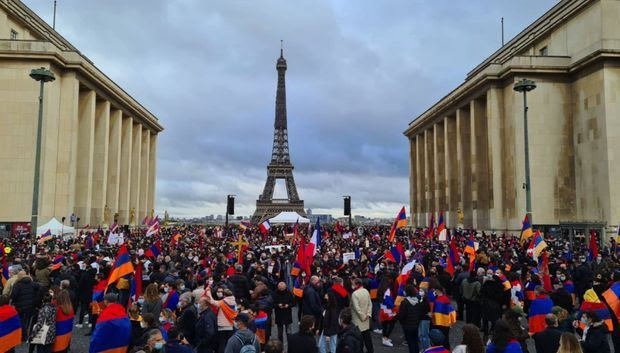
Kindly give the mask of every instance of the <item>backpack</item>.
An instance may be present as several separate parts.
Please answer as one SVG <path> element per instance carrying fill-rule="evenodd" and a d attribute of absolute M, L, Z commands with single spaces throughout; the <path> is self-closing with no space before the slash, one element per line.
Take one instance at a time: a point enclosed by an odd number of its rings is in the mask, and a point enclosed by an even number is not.
<path fill-rule="evenodd" d="M 234 336 L 241 342 L 242 346 L 239 351 L 239 353 L 258 353 L 254 345 L 256 338 L 254 334 L 250 343 L 245 342 L 237 335 Z"/>

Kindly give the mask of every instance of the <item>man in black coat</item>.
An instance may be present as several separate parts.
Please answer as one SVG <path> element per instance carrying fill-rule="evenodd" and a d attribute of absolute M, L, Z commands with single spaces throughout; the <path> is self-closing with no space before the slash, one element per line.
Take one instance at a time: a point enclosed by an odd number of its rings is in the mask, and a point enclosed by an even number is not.
<path fill-rule="evenodd" d="M 546 314 L 545 320 L 547 327 L 544 331 L 538 333 L 533 336 L 537 353 L 557 353 L 559 346 L 562 333 L 558 328 L 558 318 L 553 314 Z"/>
<path fill-rule="evenodd" d="M 22 326 L 22 340 L 26 340 L 30 321 L 35 309 L 35 303 L 37 300 L 40 288 L 39 284 L 33 281 L 31 277 L 27 275 L 23 271 L 23 277 L 13 285 L 11 293 L 11 302 L 18 312 Z"/>
<path fill-rule="evenodd" d="M 314 335 L 314 317 L 309 315 L 304 315 L 301 319 L 299 328 L 299 332 L 288 336 L 288 353 L 317 353 L 318 350 Z"/>
<path fill-rule="evenodd" d="M 250 285 L 247 277 L 242 273 L 243 269 L 243 265 L 235 265 L 235 274 L 229 277 L 228 282 L 233 285 L 231 289 L 235 297 L 236 301 L 243 299 L 250 300 Z"/>
<path fill-rule="evenodd" d="M 573 279 L 578 300 L 581 301 L 586 290 L 591 287 L 594 275 L 592 270 L 587 264 L 585 256 L 580 257 L 581 264 L 575 269 Z"/>
<path fill-rule="evenodd" d="M 323 309 L 321 297 L 318 292 L 320 281 L 317 276 L 312 276 L 310 280 L 310 285 L 306 286 L 303 291 L 303 305 L 302 309 L 304 315 L 309 315 L 315 317 L 315 327 L 319 327 L 321 323 L 322 319 L 322 315 Z"/>
<path fill-rule="evenodd" d="M 361 333 L 358 327 L 352 324 L 352 314 L 350 308 L 345 308 L 340 313 L 340 321 L 342 328 L 338 335 L 336 353 L 363 353 L 363 341 Z"/>
<path fill-rule="evenodd" d="M 191 301 L 191 296 L 184 295 L 179 299 L 181 313 L 177 321 L 177 324 L 179 329 L 190 344 L 194 345 L 195 337 L 195 328 L 197 316 L 197 312 L 196 309 Z"/>
<path fill-rule="evenodd" d="M 212 311 L 208 301 L 205 297 L 199 300 L 199 317 L 195 327 L 196 339 L 196 345 L 197 353 L 213 353 L 216 346 L 217 322 L 216 314 Z"/>
<path fill-rule="evenodd" d="M 97 272 L 95 268 L 87 265 L 87 268 L 81 272 L 78 284 L 78 293 L 79 311 L 75 310 L 78 316 L 78 323 L 75 327 L 82 327 L 84 316 L 85 314 L 89 313 L 89 307 L 92 300 L 93 288 L 96 283 L 95 277 Z"/>

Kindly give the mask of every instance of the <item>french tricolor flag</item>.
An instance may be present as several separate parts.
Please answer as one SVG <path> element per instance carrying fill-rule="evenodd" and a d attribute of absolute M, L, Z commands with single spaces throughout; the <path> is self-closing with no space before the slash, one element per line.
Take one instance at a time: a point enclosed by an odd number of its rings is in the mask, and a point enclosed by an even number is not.
<path fill-rule="evenodd" d="M 259 228 L 262 234 L 264 235 L 268 235 L 271 227 L 270 226 L 269 220 L 267 220 L 265 221 L 259 225 Z"/>
<path fill-rule="evenodd" d="M 312 252 L 312 256 L 315 256 L 321 244 L 321 233 L 320 222 L 318 218 L 317 220 L 314 231 L 313 230 L 312 236 L 307 250 L 308 254 L 311 250 Z"/>

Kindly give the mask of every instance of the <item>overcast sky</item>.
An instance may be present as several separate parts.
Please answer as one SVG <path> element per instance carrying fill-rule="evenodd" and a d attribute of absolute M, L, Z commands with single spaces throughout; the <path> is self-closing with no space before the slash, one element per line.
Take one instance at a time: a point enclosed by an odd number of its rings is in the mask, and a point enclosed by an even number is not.
<path fill-rule="evenodd" d="M 172 216 L 189 217 L 224 213 L 226 194 L 237 194 L 236 215 L 251 215 L 264 185 L 272 144 L 276 82 L 275 62 L 279 55 L 280 39 L 284 40 L 284 52 L 287 63 L 287 104 L 290 148 L 299 195 L 314 212 L 342 216 L 342 195 L 351 195 L 354 214 L 393 217 L 408 200 L 408 145 L 403 133 L 408 123 L 463 81 L 467 72 L 501 46 L 500 17 L 505 17 L 506 42 L 559 1 L 555 0 L 346 0 L 320 1 L 261 0 L 246 1 L 162 0 L 58 0 L 57 30 L 103 71 L 156 116 L 165 129 L 158 141 L 156 212 L 167 210 Z M 23 0 L 46 21 L 52 22 L 53 0 Z"/>

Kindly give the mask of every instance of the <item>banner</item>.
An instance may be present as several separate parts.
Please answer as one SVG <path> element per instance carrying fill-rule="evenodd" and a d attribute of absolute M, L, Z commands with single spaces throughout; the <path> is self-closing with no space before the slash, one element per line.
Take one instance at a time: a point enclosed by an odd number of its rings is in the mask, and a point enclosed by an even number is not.
<path fill-rule="evenodd" d="M 346 264 L 347 264 L 349 260 L 355 260 L 355 252 L 346 252 L 348 253 L 343 253 L 343 263 Z"/>

